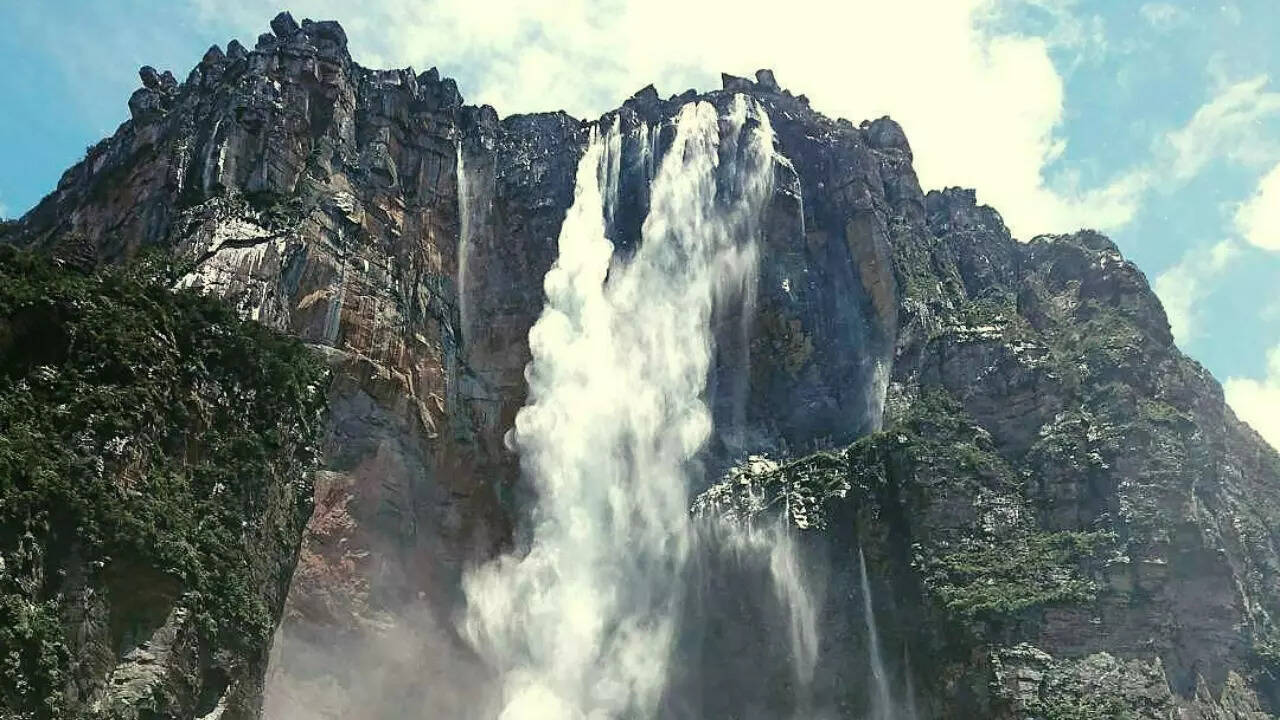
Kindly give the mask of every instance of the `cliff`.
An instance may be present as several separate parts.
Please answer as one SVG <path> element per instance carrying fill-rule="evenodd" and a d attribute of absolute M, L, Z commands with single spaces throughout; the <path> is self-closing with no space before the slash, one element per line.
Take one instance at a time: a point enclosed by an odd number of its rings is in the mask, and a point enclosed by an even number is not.
<path fill-rule="evenodd" d="M 927 195 L 930 272 L 902 304 L 915 322 L 897 352 L 884 429 L 844 448 L 814 454 L 710 491 L 702 501 L 731 512 L 762 512 L 743 498 L 763 495 L 773 512 L 788 508 L 818 555 L 838 558 L 852 547 L 865 549 L 875 582 L 885 647 L 908 648 L 890 661 L 897 693 L 913 685 L 924 715 L 1007 718 L 1265 718 L 1276 713 L 1277 510 L 1280 506 L 1280 457 L 1225 406 L 1218 382 L 1174 347 L 1163 312 L 1142 275 L 1106 238 L 1091 232 L 1013 242 L 992 210 L 975 205 L 973 193 L 951 190 Z M 846 669 L 866 648 L 828 647 L 822 691 L 854 707 L 869 693 L 863 673 Z M 845 608 L 827 608 L 823 632 L 857 636 L 862 621 Z M 831 596 L 858 596 L 856 567 L 833 560 Z M 922 269 L 900 250 L 899 278 Z"/>
<path fill-rule="evenodd" d="M 633 251 L 648 204 L 647 169 L 671 140 L 671 119 L 685 102 L 706 101 L 724 110 L 737 93 L 750 94 L 769 115 L 776 135 L 775 181 L 758 244 L 758 274 L 739 305 L 716 316 L 717 353 L 708 392 L 717 428 L 705 462 L 712 475 L 750 453 L 792 461 L 756 483 L 820 517 L 803 536 L 815 571 L 828 579 L 816 695 L 849 717 L 864 714 L 868 697 L 855 551 L 865 547 L 897 689 L 912 683 L 922 716 L 1068 717 L 1061 708 L 1116 701 L 1135 716 L 1243 717 L 1279 708 L 1275 629 L 1280 458 L 1226 408 L 1216 381 L 1174 347 L 1163 311 L 1143 276 L 1104 237 L 1088 232 L 1018 243 L 970 190 L 921 191 L 906 136 L 888 117 L 858 125 L 826 118 L 762 70 L 754 80 L 725 76 L 722 90 L 666 98 L 646 87 L 602 120 L 621 127 L 612 237 L 622 257 Z M 590 125 L 559 112 L 501 118 L 493 108 L 466 106 L 454 82 L 431 70 L 369 70 L 351 61 L 340 26 L 279 15 L 250 50 L 236 41 L 209 50 L 184 81 L 144 67 L 128 121 L 64 174 L 57 188 L 8 231 L 8 239 L 83 265 L 109 265 L 157 247 L 187 270 L 177 284 L 227 299 L 243 316 L 300 338 L 326 357 L 334 373 L 311 518 L 276 643 L 268 715 L 401 717 L 400 707 L 430 707 L 443 716 L 464 715 L 475 660 L 453 631 L 461 571 L 509 546 L 522 501 L 516 461 L 502 439 L 524 401 L 528 330 L 543 306 L 542 278 L 551 264 Z M 708 633 L 706 652 L 723 667 L 695 680 L 709 688 L 690 711 L 698 717 L 775 717 L 790 710 L 782 676 L 741 689 L 731 683 L 740 658 Z"/>
<path fill-rule="evenodd" d="M 0 246 L 0 666 L 0 717 L 40 720 L 57 718 L 258 717 L 272 632 L 280 615 L 311 504 L 311 477 L 324 407 L 325 369 L 300 344 L 238 317 L 228 306 L 193 292 L 171 293 L 154 263 L 87 274 Z"/>

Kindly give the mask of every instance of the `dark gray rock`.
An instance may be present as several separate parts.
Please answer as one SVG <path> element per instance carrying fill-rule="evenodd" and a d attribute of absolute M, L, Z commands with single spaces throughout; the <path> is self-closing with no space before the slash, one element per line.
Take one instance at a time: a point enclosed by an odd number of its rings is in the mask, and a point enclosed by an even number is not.
<path fill-rule="evenodd" d="M 273 33 L 278 37 L 282 39 L 287 39 L 297 33 L 301 28 L 288 11 L 282 11 L 270 21 L 270 26 Z"/>
<path fill-rule="evenodd" d="M 873 147 L 880 149 L 896 149 L 905 151 L 910 158 L 910 148 L 905 134 L 899 124 L 886 116 L 878 119 L 866 125 L 865 130 L 868 141 Z"/>
<path fill-rule="evenodd" d="M 139 76 L 145 88 L 150 89 L 155 89 L 159 87 L 159 77 L 157 71 L 152 67 L 148 65 L 144 65 L 139 70 Z"/>
<path fill-rule="evenodd" d="M 721 73 L 722 89 L 726 91 L 739 92 L 748 92 L 754 88 L 754 83 L 749 79 L 725 73 Z"/>
<path fill-rule="evenodd" d="M 662 102 L 654 85 L 650 84 L 639 90 L 631 96 L 625 104 L 634 107 L 638 113 L 645 117 L 650 117 L 655 115 L 659 110 L 659 105 Z"/>
<path fill-rule="evenodd" d="M 226 60 L 226 56 L 218 45 L 215 44 L 210 47 L 202 58 L 201 64 L 207 64 L 212 65 L 221 63 Z"/>
<path fill-rule="evenodd" d="M 321 51 L 331 53 L 346 52 L 348 41 L 345 31 L 340 24 L 334 21 L 318 21 L 308 26 L 308 33 Z"/>
<path fill-rule="evenodd" d="M 131 118 L 140 121 L 144 121 L 164 113 L 164 104 L 161 95 L 155 91 L 147 88 L 138 88 L 131 96 L 128 102 Z"/>
<path fill-rule="evenodd" d="M 228 42 L 226 53 L 227 57 L 232 60 L 240 60 L 247 56 L 248 50 L 240 43 L 238 39 L 233 39 Z"/>

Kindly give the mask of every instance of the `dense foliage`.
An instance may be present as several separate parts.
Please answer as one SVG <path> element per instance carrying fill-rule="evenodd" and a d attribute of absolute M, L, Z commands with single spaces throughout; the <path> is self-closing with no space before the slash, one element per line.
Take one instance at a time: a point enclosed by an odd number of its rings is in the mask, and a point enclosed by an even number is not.
<path fill-rule="evenodd" d="M 1063 603 L 1088 602 L 1095 598 L 1096 586 L 1077 571 L 1080 563 L 1097 555 L 1100 548 L 1113 539 L 1107 534 L 1100 532 L 1030 532 L 1025 535 L 994 539 L 973 540 L 949 552 L 919 558 L 927 585 L 949 611 L 965 616 L 1011 615 L 1031 608 Z"/>
<path fill-rule="evenodd" d="M 216 664 L 218 651 L 250 652 L 266 647 L 273 619 L 258 585 L 267 581 L 257 551 L 296 542 L 309 510 L 309 482 L 325 395 L 323 366 L 302 344 L 239 318 L 225 303 L 190 292 L 172 291 L 164 265 L 153 261 L 88 274 L 0 245 L 0 717 L 65 718 L 64 696 L 74 647 L 59 618 L 72 593 L 118 587 L 137 582 L 139 592 L 166 594 L 190 615 L 196 633 Z M 111 617 L 113 650 L 123 652 L 133 618 Z M 129 604 L 117 596 L 112 612 Z"/>

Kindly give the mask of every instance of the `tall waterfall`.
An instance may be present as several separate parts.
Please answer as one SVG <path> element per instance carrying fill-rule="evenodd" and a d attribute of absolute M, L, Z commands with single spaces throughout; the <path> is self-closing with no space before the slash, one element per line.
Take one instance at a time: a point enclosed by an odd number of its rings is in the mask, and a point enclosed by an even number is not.
<path fill-rule="evenodd" d="M 529 400 L 517 417 L 514 438 L 526 479 L 536 492 L 527 550 L 480 567 L 465 578 L 465 633 L 501 677 L 501 720 L 654 718 L 665 687 L 683 594 L 683 576 L 693 540 L 688 497 L 694 458 L 711 434 L 711 414 L 702 396 L 713 354 L 710 318 L 725 273 L 743 271 L 741 259 L 754 239 L 762 208 L 772 189 L 772 130 L 765 113 L 740 95 L 724 122 L 709 103 L 691 103 L 678 112 L 673 143 L 657 163 L 640 246 L 627 262 L 616 261 L 606 231 L 617 168 L 618 126 L 594 131 L 577 170 L 575 198 L 560 230 L 558 259 L 545 278 L 546 306 L 530 333 Z"/>
<path fill-rule="evenodd" d="M 466 169 L 463 144 L 460 139 L 456 147 L 456 163 L 455 172 L 457 188 L 459 223 L 459 236 L 456 283 L 460 323 L 460 336 L 465 346 L 469 344 L 469 304 L 467 294 L 468 267 L 473 228 L 472 207 L 473 203 L 471 185 Z"/>

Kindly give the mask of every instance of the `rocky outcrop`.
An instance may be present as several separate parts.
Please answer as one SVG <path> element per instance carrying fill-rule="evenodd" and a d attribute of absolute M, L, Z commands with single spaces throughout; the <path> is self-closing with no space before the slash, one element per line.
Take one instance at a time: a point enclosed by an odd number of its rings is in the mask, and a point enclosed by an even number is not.
<path fill-rule="evenodd" d="M 88 274 L 0 246 L 0 666 L 0 717 L 20 719 L 256 718 L 260 708 L 272 632 L 283 607 L 311 503 L 310 469 L 314 466 L 324 407 L 325 368 L 297 342 L 239 318 L 229 307 L 193 292 L 172 293 L 149 264 Z"/>
<path fill-rule="evenodd" d="M 72 236 L 90 245 L 101 262 L 116 262 L 148 247 L 164 248 L 188 267 L 178 286 L 210 292 L 234 303 L 245 316 L 294 335 L 321 350 L 337 372 L 330 389 L 331 416 L 316 491 L 316 510 L 290 594 L 281 648 L 305 656 L 313 645 L 360 648 L 380 637 L 412 635 L 416 626 L 399 622 L 407 608 L 448 608 L 462 564 L 489 555 L 508 533 L 491 478 L 512 475 L 488 378 L 471 370 L 461 352 L 457 305 L 457 144 L 463 112 L 455 83 L 434 71 L 369 71 L 350 61 L 343 29 L 333 22 L 296 22 L 283 13 L 250 50 L 233 41 L 224 52 L 212 48 L 181 84 L 147 67 L 140 73 L 143 85 L 129 102 L 133 117 L 65 174 L 57 189 L 22 220 L 19 242 L 60 251 Z M 356 667 L 344 663 L 327 669 L 342 681 Z M 523 356 L 504 362 L 522 368 Z M 518 408 L 519 396 L 502 399 Z"/>
<path fill-rule="evenodd" d="M 797 460 L 760 483 L 770 488 L 806 467 L 786 507 L 807 512 L 805 543 L 827 583 L 823 662 L 811 693 L 841 714 L 862 713 L 867 695 L 853 548 L 865 547 L 899 686 L 911 677 L 923 715 L 1056 716 L 1045 705 L 1103 693 L 1204 715 L 1276 707 L 1275 672 L 1277 455 L 1230 413 L 1213 378 L 1174 348 L 1162 310 L 1143 277 L 1104 237 L 1088 232 L 1018 243 L 971 191 L 921 192 L 904 131 L 888 117 L 859 125 L 824 117 L 762 70 L 754 79 L 724 76 L 722 90 L 664 98 L 650 85 L 599 120 L 621 128 L 610 235 L 624 257 L 639 240 L 654 164 L 672 139 L 671 119 L 684 103 L 705 100 L 725 111 L 737 93 L 749 93 L 768 114 L 776 133 L 775 190 L 764 216 L 754 280 L 715 311 L 717 354 L 708 390 L 717 429 L 705 463 L 713 472 L 752 452 Z M 351 61 L 341 26 L 279 15 L 250 50 L 235 41 L 210 49 L 183 82 L 147 67 L 129 104 L 132 117 L 63 176 L 56 190 L 5 232 L 6 241 L 44 248 L 78 266 L 117 262 L 155 247 L 184 264 L 179 284 L 227 299 L 245 316 L 297 336 L 324 355 L 335 370 L 315 506 L 277 639 L 270 717 L 401 717 L 406 706 L 465 716 L 466 684 L 485 680 L 453 629 L 459 574 L 508 544 L 523 489 L 503 436 L 524 400 L 527 331 L 542 309 L 542 277 L 550 266 L 590 125 L 561 113 L 509 116 L 465 104 L 454 82 L 433 70 L 368 70 Z M 748 716 L 745 706 L 788 712 L 765 697 L 790 682 L 779 668 L 775 683 L 705 697 L 691 716 Z M 726 676 L 755 656 L 717 645 L 708 631 Z"/>
<path fill-rule="evenodd" d="M 1277 711 L 1274 623 L 1280 567 L 1276 531 L 1280 508 L 1280 456 L 1229 410 L 1213 377 L 1174 347 L 1163 311 L 1143 276 L 1106 238 L 1091 232 L 1037 238 L 1024 245 L 1011 239 L 994 211 L 976 204 L 972 191 L 948 190 L 927 195 L 928 226 L 919 246 L 895 246 L 895 272 L 902 288 L 900 329 L 884 429 L 842 450 L 802 458 L 743 483 L 719 486 L 703 499 L 736 516 L 786 507 L 807 534 L 814 557 L 837 557 L 853 546 L 865 550 L 873 572 L 885 646 L 905 649 L 893 662 L 897 692 L 912 686 L 926 716 L 999 717 L 1264 718 Z M 815 689 L 833 706 L 865 712 L 869 680 L 858 666 L 857 643 L 827 645 Z M 860 636 L 860 620 L 844 607 L 829 609 L 822 624 L 826 637 Z M 848 562 L 829 566 L 829 598 L 862 596 Z"/>

